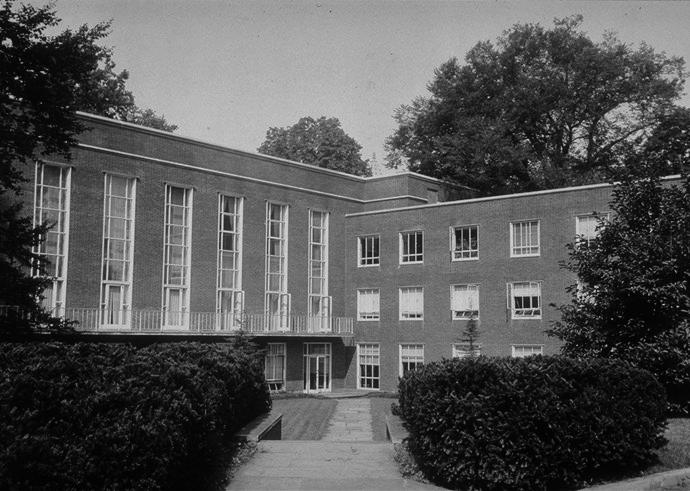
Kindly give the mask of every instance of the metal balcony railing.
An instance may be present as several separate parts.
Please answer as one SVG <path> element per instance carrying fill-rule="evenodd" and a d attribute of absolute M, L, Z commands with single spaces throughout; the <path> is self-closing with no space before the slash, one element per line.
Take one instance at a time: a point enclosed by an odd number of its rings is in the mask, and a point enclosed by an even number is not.
<path fill-rule="evenodd" d="M 248 334 L 322 334 L 353 335 L 353 319 L 349 317 L 256 314 L 250 313 L 200 312 L 151 310 L 106 310 L 94 308 L 67 308 L 52 315 L 75 322 L 74 329 L 81 332 L 168 333 L 235 333 L 242 331 Z M 19 319 L 30 319 L 30 314 L 24 313 L 20 308 L 11 306 L 0 306 L 0 317 Z"/>

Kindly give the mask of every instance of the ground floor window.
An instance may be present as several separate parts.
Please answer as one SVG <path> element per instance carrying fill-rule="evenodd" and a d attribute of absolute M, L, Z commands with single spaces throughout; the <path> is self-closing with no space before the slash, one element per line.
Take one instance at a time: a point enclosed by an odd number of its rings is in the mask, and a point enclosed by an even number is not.
<path fill-rule="evenodd" d="M 471 347 L 469 343 L 457 343 L 452 345 L 452 358 L 458 358 L 475 357 L 480 356 L 481 352 L 480 346 L 475 344 Z"/>
<path fill-rule="evenodd" d="M 304 343 L 303 354 L 303 388 L 305 392 L 326 392 L 331 390 L 331 343 Z"/>
<path fill-rule="evenodd" d="M 512 345 L 512 357 L 521 358 L 536 355 L 543 355 L 543 345 Z"/>
<path fill-rule="evenodd" d="M 399 373 L 400 377 L 404 376 L 408 371 L 416 369 L 422 366 L 424 362 L 424 348 L 423 344 L 400 344 L 400 358 Z"/>
<path fill-rule="evenodd" d="M 363 389 L 380 389 L 380 345 L 377 343 L 371 343 L 369 344 L 358 344 L 358 388 Z"/>
<path fill-rule="evenodd" d="M 265 378 L 271 391 L 278 391 L 285 390 L 285 378 L 286 356 L 286 343 L 268 343 L 267 348 L 267 352 L 265 360 Z"/>

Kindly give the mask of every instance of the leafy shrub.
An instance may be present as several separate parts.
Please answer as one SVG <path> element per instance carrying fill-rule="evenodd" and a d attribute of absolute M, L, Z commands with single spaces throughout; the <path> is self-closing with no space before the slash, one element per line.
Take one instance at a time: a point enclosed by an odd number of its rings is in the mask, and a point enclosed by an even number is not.
<path fill-rule="evenodd" d="M 589 481 L 645 466 L 654 460 L 653 450 L 663 445 L 665 391 L 650 373 L 621 362 L 598 359 L 579 361 L 567 358 L 538 356 L 522 359 L 492 359 L 486 358 L 443 360 L 407 373 L 399 383 L 399 412 L 410 433 L 409 448 L 428 477 L 435 482 L 454 488 L 480 490 L 512 489 L 519 490 L 560 489 L 577 486 Z"/>
<path fill-rule="evenodd" d="M 251 350 L 239 350 L 226 345 L 191 343 L 162 344 L 139 348 L 123 344 L 76 343 L 72 344 L 51 342 L 30 344 L 0 343 L 0 474 L 0 489 L 28 489 L 49 487 L 53 489 L 196 489 L 211 486 L 205 479 L 225 463 L 221 462 L 234 432 L 256 416 L 270 408 L 270 398 L 263 376 L 261 361 Z"/>

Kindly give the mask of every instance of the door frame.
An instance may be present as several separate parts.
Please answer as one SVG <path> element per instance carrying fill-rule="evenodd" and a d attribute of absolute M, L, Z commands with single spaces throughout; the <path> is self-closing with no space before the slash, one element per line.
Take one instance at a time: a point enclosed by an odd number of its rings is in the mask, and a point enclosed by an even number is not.
<path fill-rule="evenodd" d="M 303 345 L 303 392 L 308 393 L 331 392 L 332 388 L 332 366 L 333 360 L 332 343 L 316 342 L 305 342 Z M 317 374 L 318 372 L 318 358 L 325 358 L 328 362 L 323 364 L 327 369 L 328 378 L 327 381 L 327 388 L 312 388 L 309 377 L 312 359 L 317 365 Z M 313 345 L 317 345 L 328 346 L 327 353 L 317 353 L 313 354 L 309 353 L 309 346 Z"/>

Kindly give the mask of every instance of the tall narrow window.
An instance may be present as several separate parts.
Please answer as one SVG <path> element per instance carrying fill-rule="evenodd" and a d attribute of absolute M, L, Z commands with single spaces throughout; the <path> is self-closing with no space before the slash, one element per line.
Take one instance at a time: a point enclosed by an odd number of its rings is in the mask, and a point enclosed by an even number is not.
<path fill-rule="evenodd" d="M 380 292 L 378 288 L 374 289 L 361 289 L 357 290 L 357 320 L 362 321 L 375 321 L 380 319 Z"/>
<path fill-rule="evenodd" d="M 454 261 L 478 259 L 478 226 L 474 225 L 457 227 L 452 230 L 451 241 L 451 246 L 452 260 Z"/>
<path fill-rule="evenodd" d="M 39 264 L 35 265 L 33 272 L 34 276 L 44 275 L 52 280 L 42 293 L 42 307 L 56 315 L 62 315 L 64 311 L 66 287 L 67 259 L 69 236 L 69 213 L 70 183 L 71 173 L 69 168 L 41 163 L 37 163 L 34 202 L 34 226 L 45 224 L 51 228 L 42 236 L 40 244 L 33 251 L 40 257 Z"/>
<path fill-rule="evenodd" d="M 216 310 L 218 314 L 217 319 L 217 328 L 222 329 L 241 328 L 244 295 L 242 289 L 242 222 L 243 198 L 219 195 L 218 224 L 217 290 Z"/>
<path fill-rule="evenodd" d="M 183 188 L 166 185 L 165 218 L 163 292 L 163 327 L 183 327 L 188 325 L 191 245 L 192 189 Z"/>
<path fill-rule="evenodd" d="M 290 303 L 290 297 L 287 291 L 288 231 L 288 206 L 268 202 L 266 214 L 266 265 L 265 288 L 265 309 L 270 330 L 289 328 Z"/>
<path fill-rule="evenodd" d="M 479 317 L 479 286 L 476 284 L 464 284 L 460 285 L 451 285 L 451 310 L 453 319 L 470 319 Z"/>
<path fill-rule="evenodd" d="M 105 326 L 128 326 L 130 321 L 134 227 L 135 195 L 135 179 L 106 174 L 105 179 L 102 258 L 101 291 L 101 324 Z"/>
<path fill-rule="evenodd" d="M 511 311 L 511 316 L 513 319 L 528 318 L 541 318 L 541 282 L 516 282 L 508 284 L 508 307 Z"/>
<path fill-rule="evenodd" d="M 539 220 L 512 222 L 510 226 L 510 235 L 511 257 L 532 256 L 538 256 L 540 253 L 540 224 Z"/>
<path fill-rule="evenodd" d="M 376 266 L 380 264 L 380 257 L 379 244 L 380 240 L 378 235 L 372 235 L 368 236 L 364 236 L 358 237 L 358 267 L 372 266 Z"/>
<path fill-rule="evenodd" d="M 414 231 L 412 232 L 404 232 L 400 233 L 400 264 L 419 263 L 423 262 L 423 231 Z"/>
<path fill-rule="evenodd" d="M 328 295 L 328 229 L 329 213 L 310 210 L 309 217 L 309 255 L 308 278 L 308 314 L 311 330 L 324 331 L 330 329 L 331 299 Z"/>
<path fill-rule="evenodd" d="M 399 320 L 423 320 L 424 309 L 423 287 L 403 287 L 399 289 Z"/>
<path fill-rule="evenodd" d="M 358 388 L 363 389 L 380 389 L 380 345 L 377 343 L 370 343 L 368 344 L 358 344 Z"/>
<path fill-rule="evenodd" d="M 285 378 L 286 356 L 286 343 L 268 343 L 265 361 L 265 377 L 270 391 L 280 391 L 285 390 Z"/>
<path fill-rule="evenodd" d="M 400 359 L 399 374 L 402 378 L 409 370 L 414 370 L 422 366 L 424 362 L 424 344 L 400 344 Z"/>

